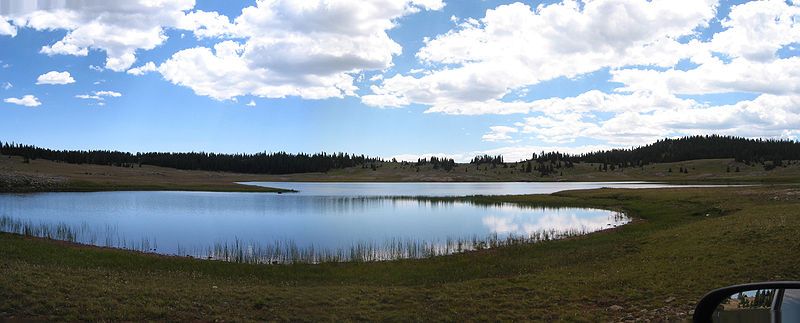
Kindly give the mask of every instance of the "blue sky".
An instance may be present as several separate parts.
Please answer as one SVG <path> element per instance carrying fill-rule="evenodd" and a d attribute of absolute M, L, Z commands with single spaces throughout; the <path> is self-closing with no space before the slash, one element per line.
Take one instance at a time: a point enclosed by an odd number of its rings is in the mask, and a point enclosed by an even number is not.
<path fill-rule="evenodd" d="M 501 153 L 514 160 L 540 150 L 580 151 L 645 144 L 659 138 L 714 133 L 753 137 L 797 139 L 800 127 L 800 7 L 791 1 L 655 1 L 619 0 L 522 2 L 417 0 L 413 1 L 173 1 L 117 4 L 93 3 L 77 6 L 68 0 L 54 6 L 34 6 L 30 1 L 0 0 L 0 134 L 0 139 L 60 149 L 111 149 L 127 151 L 302 152 L 343 151 L 412 159 L 427 154 L 448 155 L 463 161 L 478 153 Z"/>

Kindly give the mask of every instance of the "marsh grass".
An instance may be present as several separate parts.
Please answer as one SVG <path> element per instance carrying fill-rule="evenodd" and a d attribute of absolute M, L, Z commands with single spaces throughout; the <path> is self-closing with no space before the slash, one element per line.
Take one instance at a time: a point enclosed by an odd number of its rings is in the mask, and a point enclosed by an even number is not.
<path fill-rule="evenodd" d="M 155 252 L 159 249 L 156 238 L 143 237 L 135 240 L 129 239 L 125 236 L 120 234 L 117 227 L 109 225 L 93 227 L 85 223 L 78 225 L 73 225 L 62 222 L 54 223 L 36 222 L 29 220 L 23 220 L 4 215 L 0 217 L 0 231 L 19 234 L 26 236 L 37 237 L 76 243 L 138 251 L 145 252 Z"/>
<path fill-rule="evenodd" d="M 56 240 L 137 251 L 250 264 L 289 264 L 300 263 L 315 264 L 333 262 L 369 262 L 405 259 L 419 259 L 487 249 L 561 239 L 590 233 L 599 229 L 583 227 L 565 230 L 548 229 L 535 231 L 524 234 L 500 234 L 494 233 L 487 236 L 450 237 L 432 241 L 408 238 L 391 238 L 384 241 L 355 241 L 349 247 L 333 248 L 316 245 L 303 246 L 290 239 L 264 243 L 253 241 L 243 241 L 237 238 L 232 241 L 216 242 L 206 247 L 190 247 L 178 245 L 174 250 L 159 250 L 156 238 L 143 237 L 136 239 L 129 239 L 120 233 L 116 226 L 91 227 L 87 224 L 73 225 L 61 222 L 57 223 L 48 223 L 23 220 L 4 215 L 0 217 L 0 231 Z M 627 223 L 627 217 L 622 213 L 615 212 L 609 219 L 609 223 Z"/>
<path fill-rule="evenodd" d="M 65 244 L 13 234 L 0 234 L 0 320 L 81 321 L 301 321 L 568 321 L 591 322 L 624 321 L 682 321 L 704 293 L 717 287 L 754 281 L 798 279 L 800 258 L 790 256 L 798 247 L 800 189 L 797 185 L 742 188 L 723 188 L 571 191 L 552 195 L 481 197 L 486 201 L 557 205 L 625 210 L 638 220 L 611 232 L 601 232 L 579 237 L 412 261 L 361 262 L 276 266 L 252 265 L 178 257 L 155 257 L 145 254 Z M 623 310 L 608 310 L 615 304 Z"/>

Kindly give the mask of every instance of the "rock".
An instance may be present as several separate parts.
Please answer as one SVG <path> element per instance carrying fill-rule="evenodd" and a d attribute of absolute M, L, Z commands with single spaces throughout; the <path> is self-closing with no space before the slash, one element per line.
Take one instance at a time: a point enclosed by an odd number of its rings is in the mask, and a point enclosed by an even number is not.
<path fill-rule="evenodd" d="M 610 310 L 615 311 L 619 311 L 623 309 L 623 307 L 618 305 L 613 305 L 607 308 Z"/>
<path fill-rule="evenodd" d="M 668 298 L 663 302 L 667 303 L 670 303 L 676 300 L 676 298 L 674 297 L 670 297 Z"/>

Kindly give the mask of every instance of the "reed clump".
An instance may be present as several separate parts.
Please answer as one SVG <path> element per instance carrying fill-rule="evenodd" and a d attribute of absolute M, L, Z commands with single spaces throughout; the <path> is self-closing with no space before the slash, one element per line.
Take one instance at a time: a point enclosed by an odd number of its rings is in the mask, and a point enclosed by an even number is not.
<path fill-rule="evenodd" d="M 501 235 L 494 233 L 487 236 L 450 237 L 432 241 L 408 238 L 393 238 L 382 241 L 355 241 L 348 247 L 331 248 L 315 245 L 300 245 L 292 240 L 277 240 L 271 243 L 263 243 L 255 241 L 243 241 L 237 238 L 230 242 L 216 242 L 206 247 L 187 247 L 179 245 L 171 250 L 159 250 L 156 239 L 145 237 L 133 240 L 123 236 L 115 226 L 93 227 L 86 224 L 72 225 L 65 223 L 40 223 L 0 215 L 0 231 L 63 241 L 146 252 L 184 256 L 205 259 L 254 264 L 281 264 L 304 263 L 316 264 L 330 262 L 368 262 L 404 259 L 419 259 L 479 250 L 561 239 L 586 234 L 596 229 L 582 228 L 565 230 L 547 229 L 521 234 L 509 234 Z M 627 218 L 621 213 L 614 213 L 612 223 L 624 223 Z"/>

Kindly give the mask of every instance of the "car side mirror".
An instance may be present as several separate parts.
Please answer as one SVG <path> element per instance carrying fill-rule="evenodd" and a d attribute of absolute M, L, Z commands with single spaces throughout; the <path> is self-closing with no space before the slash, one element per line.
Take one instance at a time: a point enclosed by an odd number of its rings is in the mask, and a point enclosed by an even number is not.
<path fill-rule="evenodd" d="M 800 322 L 800 282 L 794 281 L 778 281 L 770 282 L 754 283 L 730 286 L 714 290 L 705 295 L 697 304 L 693 317 L 693 322 L 762 322 L 769 323 L 792 322 Z"/>

